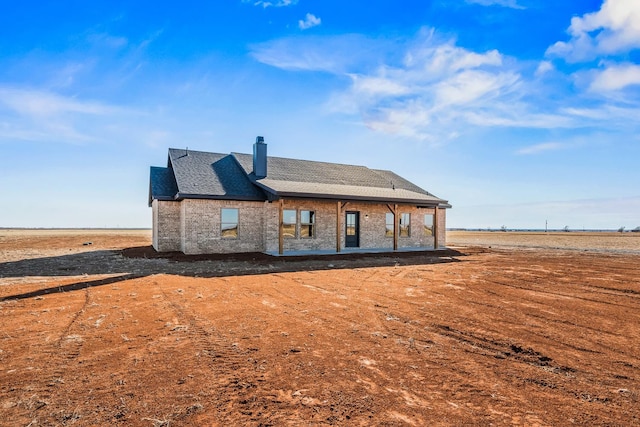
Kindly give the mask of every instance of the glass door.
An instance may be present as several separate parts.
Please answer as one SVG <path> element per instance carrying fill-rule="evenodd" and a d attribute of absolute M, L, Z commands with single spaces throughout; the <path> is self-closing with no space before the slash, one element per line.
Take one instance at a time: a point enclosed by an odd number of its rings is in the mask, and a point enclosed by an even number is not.
<path fill-rule="evenodd" d="M 345 231 L 346 229 L 345 247 L 359 247 L 359 212 L 346 211 Z"/>

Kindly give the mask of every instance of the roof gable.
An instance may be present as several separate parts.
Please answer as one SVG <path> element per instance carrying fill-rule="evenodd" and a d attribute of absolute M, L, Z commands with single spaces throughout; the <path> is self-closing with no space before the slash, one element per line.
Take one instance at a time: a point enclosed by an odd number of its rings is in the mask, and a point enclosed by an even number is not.
<path fill-rule="evenodd" d="M 150 174 L 149 205 L 153 199 L 162 200 L 173 200 L 177 192 L 177 186 L 173 172 L 170 168 L 156 167 L 151 167 Z"/>
<path fill-rule="evenodd" d="M 249 200 L 265 200 L 264 194 L 255 186 L 251 182 L 231 155 L 180 149 L 169 149 L 169 163 L 175 177 L 177 188 L 177 198 L 191 197 L 196 198 L 211 198 Z"/>

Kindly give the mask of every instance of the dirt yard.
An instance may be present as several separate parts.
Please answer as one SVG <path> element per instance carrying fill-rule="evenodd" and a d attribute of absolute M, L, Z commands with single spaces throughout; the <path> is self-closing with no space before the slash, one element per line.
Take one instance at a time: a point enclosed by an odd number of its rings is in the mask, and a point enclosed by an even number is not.
<path fill-rule="evenodd" d="M 84 231 L 0 230 L 0 425 L 14 426 L 72 425 L 197 426 L 366 425 L 394 426 L 455 425 L 640 425 L 640 237 L 639 233 L 561 237 L 563 243 L 532 244 L 510 233 L 479 233 L 487 238 L 461 234 L 449 238 L 459 246 L 434 253 L 282 259 L 255 254 L 232 257 L 157 256 L 149 249 L 150 231 Z M 601 246 L 605 239 L 621 240 Z"/>

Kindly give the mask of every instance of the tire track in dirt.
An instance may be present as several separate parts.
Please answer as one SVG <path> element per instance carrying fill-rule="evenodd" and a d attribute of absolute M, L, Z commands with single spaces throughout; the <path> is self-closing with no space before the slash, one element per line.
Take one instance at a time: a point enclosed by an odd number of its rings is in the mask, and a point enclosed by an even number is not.
<path fill-rule="evenodd" d="M 581 300 L 586 302 L 602 304 L 634 309 L 635 307 L 619 303 L 595 299 L 566 293 L 550 291 L 541 289 L 533 289 L 523 286 L 516 285 L 509 282 L 500 281 L 493 279 L 486 279 L 487 282 L 498 286 L 511 288 L 529 292 L 530 293 L 535 293 L 546 294 L 561 298 Z"/>
<path fill-rule="evenodd" d="M 175 301 L 173 296 L 169 295 L 155 282 L 156 286 L 164 298 L 166 305 L 172 310 L 179 322 L 178 328 L 186 326 L 186 332 L 199 352 L 206 357 L 207 368 L 215 373 L 209 373 L 208 377 L 216 378 L 213 386 L 207 385 L 208 404 L 213 404 L 217 408 L 216 415 L 217 420 L 222 423 L 237 423 L 241 420 L 252 423 L 265 421 L 265 416 L 257 409 L 263 406 L 256 398 L 256 393 L 259 386 L 265 382 L 264 373 L 256 368 L 257 361 L 250 357 L 256 348 L 242 349 L 237 342 L 232 342 L 221 333 L 210 321 L 195 314 L 184 302 L 180 303 Z"/>
<path fill-rule="evenodd" d="M 628 288 L 624 289 L 592 284 L 590 282 L 595 274 L 604 275 L 611 275 L 613 273 L 605 269 L 599 272 L 586 272 L 583 270 L 578 271 L 570 270 L 563 271 L 563 274 L 552 274 L 552 276 L 556 276 L 564 278 L 568 275 L 573 278 L 571 282 L 563 283 L 563 286 L 567 286 L 572 288 L 581 289 L 586 293 L 600 294 L 608 296 L 618 296 L 626 298 L 630 298 L 635 301 L 640 301 L 640 291 Z M 548 277 L 531 273 L 526 275 L 521 272 L 517 275 L 513 276 L 513 279 L 526 284 L 531 284 L 535 287 L 540 287 L 540 283 L 552 280 Z M 629 284 L 628 281 L 622 283 Z"/>
<path fill-rule="evenodd" d="M 343 423 L 356 418 L 372 419 L 374 398 L 365 394 L 351 392 L 358 384 L 340 385 L 341 372 L 352 372 L 361 366 L 356 357 L 362 351 L 349 346 L 347 337 L 356 332 L 351 328 L 354 322 L 347 313 L 342 315 L 344 307 L 332 305 L 330 300 L 343 296 L 338 286 L 305 286 L 308 272 L 273 274 L 272 279 L 262 292 L 254 295 L 248 287 L 246 293 L 256 297 L 256 307 L 249 306 L 245 310 L 254 311 L 258 316 L 270 318 L 272 310 L 275 316 L 286 315 L 286 321 L 282 321 L 276 325 L 267 320 L 265 332 L 277 332 L 272 345 L 279 350 L 274 355 L 274 349 L 259 349 L 259 354 L 272 353 L 260 362 L 268 366 L 272 364 L 281 369 L 274 371 L 266 370 L 265 375 L 269 377 L 270 388 L 260 384 L 256 389 L 249 392 L 249 398 L 239 401 L 251 406 L 244 412 L 258 413 L 261 425 L 331 425 Z M 316 330 L 322 331 L 326 326 L 317 323 L 325 323 L 333 329 L 331 337 L 343 343 L 336 351 L 339 357 L 327 366 L 317 356 L 326 349 L 314 345 Z M 310 383 L 305 379 L 312 375 L 328 375 L 335 375 L 336 382 L 325 389 L 317 389 L 315 380 Z M 318 291 L 322 296 L 322 302 L 304 308 L 300 306 Z M 276 378 L 282 375 L 291 377 L 294 371 L 296 380 L 283 382 Z M 334 316 L 323 315 L 326 305 Z M 328 337 L 322 336 L 322 343 Z M 360 422 L 353 425 L 364 425 Z M 290 335 L 288 331 L 296 331 Z"/>
<path fill-rule="evenodd" d="M 421 342 L 420 336 L 424 334 L 422 321 L 414 318 L 401 307 L 408 302 L 399 297 L 371 292 L 370 286 L 354 288 L 354 281 L 359 275 L 353 275 L 340 275 L 333 284 L 335 288 L 343 290 L 348 299 L 345 314 L 338 310 L 333 310 L 329 313 L 314 312 L 314 316 L 334 325 L 338 324 L 340 340 L 348 341 L 350 332 L 359 334 L 356 347 L 347 346 L 338 352 L 342 355 L 340 362 L 345 364 L 343 369 L 353 369 L 357 385 L 365 388 L 361 391 L 370 397 L 370 403 L 365 407 L 359 407 L 358 412 L 376 414 L 372 411 L 377 402 L 384 401 L 396 402 L 394 409 L 377 414 L 380 423 L 386 417 L 389 426 L 401 422 L 418 425 L 425 423 L 424 410 L 418 408 L 429 408 L 434 395 L 427 391 L 419 391 L 418 380 L 423 377 L 420 368 L 411 363 L 421 359 L 416 355 L 435 346 L 432 341 Z M 395 383 L 382 369 L 409 369 L 401 384 Z M 365 312 L 364 323 L 357 325 L 366 330 L 347 331 L 355 322 L 354 312 Z M 391 359 L 379 359 L 377 349 L 384 348 L 387 352 L 390 347 L 394 348 L 395 357 Z M 384 279 L 389 278 L 388 272 L 378 272 L 369 276 L 381 277 L 374 286 L 385 286 Z M 319 292 L 329 296 L 340 292 L 324 287 Z M 393 292 L 405 293 L 405 285 L 393 286 Z M 404 277 L 407 272 L 391 271 L 394 273 Z M 300 286 L 305 286 L 304 280 L 296 278 Z M 447 366 L 449 373 L 454 368 Z M 407 368 L 403 368 L 405 364 L 411 365 Z M 414 303 L 411 307 L 420 306 Z"/>
<path fill-rule="evenodd" d="M 518 379 L 545 388 L 555 388 L 562 387 L 565 395 L 582 400 L 587 396 L 587 401 L 599 404 L 608 404 L 617 398 L 619 393 L 611 395 L 609 391 L 599 386 L 594 387 L 590 380 L 592 372 L 584 373 L 590 375 L 572 386 L 568 378 L 576 375 L 583 376 L 575 367 L 556 362 L 547 355 L 515 341 L 487 338 L 470 331 L 459 330 L 455 333 L 450 332 L 455 328 L 448 325 L 441 325 L 440 335 L 453 340 L 467 352 L 508 362 L 522 363 L 541 370 L 539 375 L 523 376 Z M 529 287 L 512 286 L 513 290 L 523 293 L 516 298 L 525 302 L 529 299 L 539 305 L 543 305 L 539 300 L 529 294 L 539 292 L 538 283 L 548 281 L 548 277 L 540 276 L 524 281 L 519 273 L 511 280 L 521 283 L 527 283 Z M 569 286 L 579 293 L 594 293 L 606 298 L 625 298 L 629 292 L 611 292 L 610 288 L 594 291 L 588 281 L 588 277 L 577 277 Z M 604 353 L 558 341 L 562 345 L 580 351 L 593 354 L 604 354 Z M 488 283 L 481 278 L 474 281 L 474 290 L 485 290 Z M 582 297 L 581 300 L 606 304 L 610 302 L 597 298 Z M 483 305 L 498 313 L 503 309 L 500 305 L 483 303 Z M 414 343 L 427 344 L 434 343 L 428 338 L 416 338 Z M 467 296 L 459 302 L 463 307 L 474 300 Z M 465 324 L 465 317 L 457 313 L 456 324 Z M 514 327 L 523 325 L 522 319 L 515 319 L 511 323 Z M 399 335 L 406 330 L 406 323 L 401 331 L 394 329 L 389 331 Z M 546 341 L 554 342 L 555 338 L 550 335 L 542 335 Z M 503 282 L 497 282 L 497 290 L 505 287 Z M 504 298 L 504 295 L 488 291 L 498 298 Z M 629 307 L 628 305 L 614 302 L 613 306 Z M 588 327 L 594 334 L 603 330 Z M 397 309 L 393 312 L 402 319 L 401 311 Z M 556 319 L 537 316 L 545 321 L 552 321 Z M 499 320 L 507 323 L 509 315 Z M 561 374 L 559 382 L 552 376 Z M 528 335 L 540 335 L 528 330 Z M 580 324 L 571 324 L 576 327 L 585 326 Z M 385 295 L 378 295 L 378 299 L 386 297 Z M 621 336 L 621 334 L 611 334 L 615 336 Z M 524 316 L 530 315 L 529 310 Z M 627 378 L 613 375 L 617 378 Z M 573 282 L 582 282 L 577 285 Z M 497 331 L 497 336 L 502 335 Z"/>
<path fill-rule="evenodd" d="M 592 332 L 590 336 L 594 337 L 604 335 L 621 338 L 627 337 L 624 333 L 619 333 L 614 330 L 589 325 L 588 323 L 572 321 L 545 313 L 545 310 L 530 310 L 523 307 L 513 314 L 519 314 L 510 322 L 506 318 L 501 321 L 515 325 L 522 324 L 522 315 L 542 321 L 544 325 L 553 324 L 564 325 Z M 550 279 L 544 276 L 537 276 L 532 279 L 530 276 L 525 279 L 516 274 L 511 277 L 508 283 L 485 278 L 487 284 L 497 284 L 499 288 L 508 287 L 523 291 L 517 299 L 525 302 L 529 301 L 538 306 L 549 307 L 550 301 L 541 301 L 535 297 L 535 293 L 549 293 L 553 295 L 566 296 L 565 294 L 541 290 L 539 283 L 547 283 Z M 590 278 L 587 272 L 587 278 L 583 280 L 576 271 L 576 279 L 569 284 L 562 286 L 572 290 L 573 299 L 579 299 L 597 304 L 610 305 L 638 310 L 638 305 L 632 306 L 599 299 L 580 297 L 579 293 L 591 293 L 593 285 L 587 282 Z M 542 336 L 562 346 L 579 351 L 601 353 L 605 350 L 598 351 L 558 340 L 552 334 L 537 334 L 532 330 L 528 330 L 527 333 Z M 603 297 L 621 299 L 634 303 L 639 300 L 632 295 L 630 301 L 627 292 L 603 292 L 597 291 L 596 293 Z M 485 305 L 496 310 L 504 310 L 503 306 L 478 302 L 469 300 L 465 303 L 477 305 Z M 485 288 L 486 292 L 493 295 L 497 298 L 503 298 L 501 294 Z M 574 271 L 567 271 L 563 277 L 573 277 Z M 619 348 L 620 354 L 631 355 L 623 348 Z M 511 285 L 512 281 L 529 285 L 525 286 Z M 598 311 L 596 306 L 592 310 Z M 590 343 L 597 346 L 598 344 Z M 574 282 L 582 282 L 577 284 Z"/>
<path fill-rule="evenodd" d="M 631 267 L 629 265 L 625 258 L 618 261 L 616 258 L 612 258 L 602 259 L 602 258 L 584 255 L 585 260 L 579 264 L 569 263 L 565 263 L 557 257 L 550 257 L 540 253 L 539 258 L 540 263 L 546 265 L 545 274 L 541 277 L 578 278 L 585 280 L 601 280 L 606 277 L 609 280 L 616 280 L 620 283 L 629 283 L 629 277 L 640 277 L 640 269 Z M 512 256 L 510 262 L 512 269 L 517 267 L 519 273 L 540 274 L 540 265 L 531 265 L 525 256 L 524 263 L 519 259 L 523 256 L 520 254 L 514 254 L 517 256 Z M 640 284 L 640 281 L 634 280 L 635 284 Z M 617 279 L 619 277 L 624 278 L 624 280 Z M 551 269 L 551 265 L 556 267 Z"/>
<path fill-rule="evenodd" d="M 400 346 L 414 347 L 423 326 L 420 321 L 413 318 L 410 314 L 398 307 L 407 304 L 421 308 L 425 305 L 395 296 L 368 290 L 354 289 L 353 276 L 358 277 L 361 272 L 350 272 L 346 275 L 341 275 L 336 281 L 333 288 L 314 286 L 307 284 L 304 279 L 299 277 L 281 278 L 290 280 L 297 284 L 320 292 L 328 296 L 337 296 L 343 294 L 336 289 L 342 289 L 351 296 L 354 292 L 367 294 L 366 300 L 359 297 L 353 300 L 343 301 L 345 305 L 344 313 L 333 309 L 329 315 L 321 312 L 313 312 L 314 319 L 333 324 L 338 320 L 346 326 L 354 324 L 354 312 L 371 311 L 377 320 L 366 318 L 368 325 L 360 325 L 368 328 L 375 326 L 372 330 L 365 331 L 372 342 L 376 342 L 376 338 L 381 337 L 395 339 Z M 401 268 L 390 272 L 376 270 L 366 277 L 370 279 L 374 277 L 378 278 L 379 285 L 384 285 L 390 277 L 403 277 L 407 273 Z M 401 285 L 394 285 L 394 290 L 405 289 Z M 276 291 L 286 296 L 282 291 L 276 289 Z M 395 327 L 400 324 L 404 325 L 401 327 Z M 367 282 L 363 278 L 361 282 Z M 407 327 L 411 331 L 406 331 Z"/>
<path fill-rule="evenodd" d="M 368 298 L 365 300 L 359 298 L 355 301 L 350 300 L 345 296 L 346 300 L 341 300 L 344 305 L 344 311 L 334 310 L 327 314 L 320 311 L 314 311 L 313 316 L 314 320 L 321 320 L 328 324 L 332 323 L 335 324 L 338 319 L 345 329 L 349 327 L 358 326 L 358 319 L 354 317 L 354 312 L 361 312 L 364 310 L 369 310 L 376 314 L 378 318 L 387 320 L 385 321 L 381 320 L 374 323 L 380 327 L 365 331 L 373 341 L 378 336 L 393 337 L 406 340 L 407 343 L 413 339 L 411 336 L 399 333 L 390 329 L 394 327 L 388 324 L 391 321 L 400 321 L 408 323 L 414 322 L 412 318 L 405 313 L 401 313 L 396 309 L 401 299 L 378 293 L 364 292 L 368 295 L 376 296 L 378 298 Z M 306 284 L 304 280 L 298 277 L 293 277 L 289 279 L 301 286 L 317 290 L 326 295 L 333 296 L 344 295 L 337 290 L 329 289 L 325 287 L 311 286 Z M 351 294 L 353 285 L 350 277 L 341 277 L 335 284 L 336 288 L 343 289 L 345 293 Z M 378 303 L 379 298 L 394 302 L 395 307 L 389 311 L 389 306 L 384 306 Z M 406 320 L 402 320 L 392 313 L 399 313 L 403 315 Z M 409 301 L 403 301 L 404 304 L 409 303 L 420 307 L 420 304 Z M 368 277 L 380 276 L 379 272 Z M 371 318 L 366 318 L 365 321 L 371 322 Z M 414 325 L 413 328 L 417 329 L 420 325 Z M 386 331 L 386 334 L 380 331 Z"/>
<path fill-rule="evenodd" d="M 47 372 L 41 372 L 35 386 L 29 389 L 30 396 L 26 400 L 30 418 L 37 423 L 41 421 L 54 424 L 72 422 L 79 418 L 78 414 L 66 407 L 63 402 L 65 395 L 65 380 L 71 367 L 76 361 L 80 354 L 84 341 L 81 335 L 72 333 L 82 316 L 86 313 L 90 300 L 89 288 L 85 288 L 83 305 L 78 309 L 56 339 L 46 348 L 41 350 L 47 361 Z M 47 414 L 43 419 L 38 411 L 48 405 Z M 56 418 L 50 419 L 51 414 L 55 414 Z"/>
<path fill-rule="evenodd" d="M 604 329 L 581 324 L 553 316 L 549 314 L 544 315 L 544 310 L 532 309 L 525 309 L 518 307 L 517 313 L 521 316 L 537 319 L 545 323 L 555 323 L 563 325 L 583 328 L 598 334 L 603 334 L 615 337 L 624 337 L 625 335 L 617 332 L 604 330 Z M 466 300 L 466 304 L 484 307 L 498 311 L 506 309 L 502 305 L 470 300 Z M 510 318 L 503 318 L 500 322 L 514 326 L 523 325 L 523 319 L 520 317 L 514 317 Z M 549 308 L 549 306 L 535 299 L 527 300 L 522 295 L 521 299 L 527 301 L 529 306 L 533 303 L 537 306 Z M 557 341 L 561 346 L 567 343 Z M 487 292 L 497 296 L 500 296 L 494 292 Z M 536 333 L 529 329 L 528 333 Z M 567 344 L 571 348 L 580 349 L 571 346 Z"/>
<path fill-rule="evenodd" d="M 281 405 L 284 410 L 304 411 L 307 415 L 307 425 L 330 425 L 348 423 L 355 425 L 369 425 L 372 419 L 383 420 L 374 408 L 391 395 L 395 399 L 398 390 L 392 392 L 386 389 L 393 386 L 389 377 L 375 366 L 380 362 L 375 360 L 375 347 L 380 345 L 376 335 L 372 334 L 367 324 L 360 323 L 371 320 L 368 314 L 364 320 L 353 313 L 362 313 L 360 300 L 353 297 L 353 284 L 349 282 L 350 278 L 341 275 L 339 280 L 334 275 L 330 286 L 319 286 L 316 274 L 309 276 L 298 274 L 277 275 L 280 281 L 271 283 L 269 296 L 278 295 L 278 306 L 288 313 L 297 309 L 296 316 L 288 326 L 297 329 L 301 327 L 310 332 L 330 328 L 332 332 L 330 337 L 321 337 L 322 342 L 329 338 L 336 342 L 335 347 L 327 349 L 313 345 L 303 348 L 301 361 L 291 366 L 303 379 L 313 372 L 333 376 L 332 386 L 324 390 L 319 390 L 301 378 L 301 383 L 307 386 L 302 390 L 285 390 L 292 385 L 282 385 L 285 389 L 275 389 L 268 399 Z M 301 311 L 299 305 L 302 301 L 314 300 L 313 293 L 319 293 L 316 304 Z M 318 357 L 326 352 L 331 355 L 331 362 L 324 364 Z M 291 421 L 281 417 L 273 419 L 277 426 Z M 351 378 L 347 384 L 342 383 L 344 375 L 355 375 L 355 381 Z M 318 323 L 329 325 L 316 327 Z M 308 285 L 311 280 L 316 285 Z"/>
<path fill-rule="evenodd" d="M 572 373 L 578 371 L 574 368 L 553 363 L 553 359 L 529 347 L 525 348 L 510 341 L 505 341 L 489 337 L 485 337 L 466 331 L 455 329 L 447 325 L 433 324 L 430 329 L 438 334 L 452 339 L 459 343 L 464 344 L 465 351 L 496 358 L 513 360 L 531 365 L 537 367 L 542 367 L 554 373 Z"/>
<path fill-rule="evenodd" d="M 589 373 L 575 367 L 562 364 L 529 346 L 519 344 L 511 339 L 497 338 L 490 335 L 479 334 L 473 331 L 454 328 L 448 325 L 434 324 L 433 328 L 440 335 L 453 341 L 452 348 L 460 349 L 466 353 L 479 356 L 485 360 L 469 357 L 465 357 L 472 372 L 477 371 L 477 365 L 486 368 L 493 366 L 490 372 L 506 381 L 519 383 L 524 387 L 528 384 L 560 394 L 570 401 L 584 401 L 597 405 L 600 409 L 601 415 L 599 421 L 617 425 L 616 419 L 609 419 L 607 412 L 608 405 L 618 405 L 625 397 L 601 384 L 594 383 Z M 458 383 L 465 384 L 471 374 L 462 366 L 449 366 L 448 358 L 434 361 L 458 378 Z M 529 365 L 530 369 L 516 368 L 513 364 Z"/>

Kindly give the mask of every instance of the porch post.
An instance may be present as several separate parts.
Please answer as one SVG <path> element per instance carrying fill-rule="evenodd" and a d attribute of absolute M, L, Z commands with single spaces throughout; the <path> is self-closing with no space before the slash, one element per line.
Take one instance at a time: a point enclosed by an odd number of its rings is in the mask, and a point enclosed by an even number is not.
<path fill-rule="evenodd" d="M 342 217 L 341 201 L 339 200 L 337 201 L 336 212 L 336 252 L 340 252 L 341 250 L 341 215 Z"/>
<path fill-rule="evenodd" d="M 281 197 L 279 200 L 279 237 L 278 235 L 279 241 L 279 254 L 283 256 L 284 246 L 283 224 L 283 213 L 284 201 Z"/>
<path fill-rule="evenodd" d="M 393 214 L 394 216 L 394 223 L 393 250 L 396 251 L 398 250 L 398 244 L 399 226 L 398 209 L 398 205 L 394 204 Z"/>
<path fill-rule="evenodd" d="M 434 241 L 434 249 L 438 249 L 438 238 L 439 234 L 438 213 L 438 209 L 437 205 L 434 209 L 433 229 Z"/>

